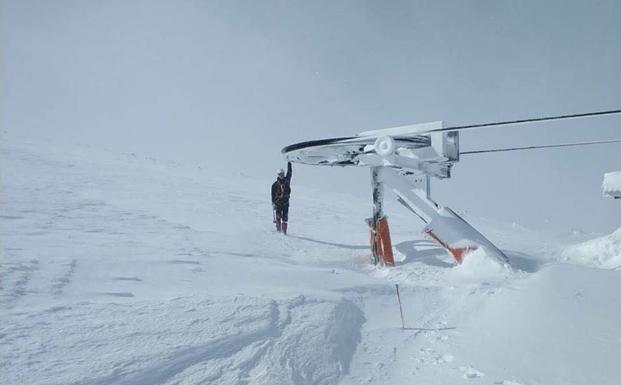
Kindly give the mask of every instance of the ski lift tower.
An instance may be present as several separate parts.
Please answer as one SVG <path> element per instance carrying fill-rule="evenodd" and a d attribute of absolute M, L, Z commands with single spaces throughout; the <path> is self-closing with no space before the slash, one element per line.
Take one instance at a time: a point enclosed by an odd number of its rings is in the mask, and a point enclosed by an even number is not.
<path fill-rule="evenodd" d="M 401 204 L 425 223 L 424 232 L 452 255 L 457 263 L 461 263 L 467 253 L 478 248 L 484 248 L 487 254 L 495 257 L 502 262 L 507 262 L 507 258 L 502 251 L 462 218 L 449 208 L 438 205 L 431 197 L 430 186 L 432 178 L 443 179 L 450 178 L 452 168 L 462 155 L 468 155 L 509 151 L 541 149 L 620 143 L 621 139 L 601 140 L 596 141 L 488 149 L 460 152 L 459 145 L 459 133 L 466 130 L 551 121 L 621 114 L 621 109 L 522 119 L 447 127 L 441 121 L 363 132 L 355 136 L 317 140 L 293 144 L 283 148 L 282 152 L 288 161 L 319 166 L 350 166 L 370 168 L 373 204 L 373 216 L 368 220 L 371 232 L 371 246 L 374 262 L 394 266 L 388 222 L 383 209 L 385 187 L 389 188 Z M 604 194 L 616 198 L 621 198 L 621 172 L 607 173 L 604 182 Z"/>
<path fill-rule="evenodd" d="M 503 262 L 508 261 L 504 253 L 471 225 L 449 208 L 438 205 L 431 197 L 430 186 L 432 178 L 444 179 L 450 178 L 452 166 L 460 160 L 459 141 L 459 132 L 444 128 L 442 121 L 363 132 L 355 136 L 317 140 L 293 144 L 283 148 L 282 152 L 288 161 L 317 166 L 341 166 L 366 167 L 370 169 L 373 205 L 372 216 L 368 221 L 371 233 L 371 247 L 374 263 L 394 265 L 388 222 L 383 208 L 385 187 L 389 189 L 396 195 L 397 201 L 425 223 L 424 232 L 452 255 L 457 263 L 461 263 L 466 253 L 481 247 L 488 253 Z"/>

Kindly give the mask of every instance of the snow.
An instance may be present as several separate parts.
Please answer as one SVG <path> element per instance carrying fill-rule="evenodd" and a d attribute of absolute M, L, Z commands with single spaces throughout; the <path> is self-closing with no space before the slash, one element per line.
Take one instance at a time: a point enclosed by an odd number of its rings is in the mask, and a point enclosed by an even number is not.
<path fill-rule="evenodd" d="M 133 384 L 150 384 L 169 381 L 184 383 L 194 383 L 216 378 L 221 383 L 235 383 L 244 378 L 252 378 L 252 382 L 262 384 L 285 383 L 287 378 L 313 379 L 319 383 L 333 383 L 347 366 L 352 353 L 348 348 L 355 345 L 360 336 L 360 326 L 363 320 L 358 308 L 346 301 L 337 302 L 310 300 L 302 296 L 279 302 L 269 299 L 242 297 L 227 297 L 208 300 L 181 298 L 172 300 L 165 304 L 137 302 L 132 304 L 91 304 L 79 303 L 70 307 L 55 307 L 18 314 L 16 322 L 4 330 L 6 335 L 35 334 L 41 338 L 40 343 L 24 345 L 22 355 L 11 360 L 14 366 L 32 367 L 30 376 L 45 381 L 46 377 L 53 377 L 52 383 L 73 383 L 93 376 L 98 377 L 96 383 Z M 63 325 L 67 319 L 80 319 L 70 327 L 56 328 L 55 325 Z M 306 349 L 289 349 L 292 341 Z M 13 346 L 17 341 L 9 337 L 5 346 Z M 33 365 L 30 357 L 37 357 L 40 363 Z M 127 370 L 109 372 L 110 368 L 123 368 Z M 98 357 L 100 363 L 90 361 L 92 357 Z"/>
<path fill-rule="evenodd" d="M 0 210 L 0 384 L 325 384 L 450 384 L 469 383 L 519 385 L 538 384 L 617 384 L 621 374 L 621 270 L 610 270 L 618 260 L 621 231 L 573 246 L 575 236 L 556 236 L 526 229 L 519 225 L 462 214 L 510 258 L 507 266 L 481 248 L 469 253 L 459 267 L 446 252 L 420 234 L 423 225 L 393 201 L 386 202 L 397 263 L 393 269 L 369 265 L 368 230 L 363 220 L 369 213 L 369 200 L 312 189 L 311 182 L 294 178 L 289 237 L 274 233 L 267 190 L 272 181 L 217 171 L 216 166 L 188 164 L 72 144 L 14 142 L 0 146 L 1 197 Z M 394 285 L 399 284 L 405 321 L 403 330 Z"/>
<path fill-rule="evenodd" d="M 357 136 L 405 136 L 414 134 L 418 133 L 422 133 L 443 128 L 443 121 L 436 121 L 430 122 L 420 123 L 396 127 L 386 128 L 384 129 L 370 130 L 359 133 Z"/>
<path fill-rule="evenodd" d="M 453 270 L 456 276 L 460 276 L 480 281 L 483 278 L 488 279 L 498 279 L 508 277 L 512 272 L 511 266 L 499 260 L 495 254 L 496 253 L 488 253 L 483 246 L 465 255 L 462 265 L 455 266 Z"/>
<path fill-rule="evenodd" d="M 616 198 L 621 198 L 621 171 L 614 172 L 604 173 L 604 180 L 602 186 L 603 191 L 604 195 L 609 197 Z"/>
<path fill-rule="evenodd" d="M 619 290 L 618 273 L 567 265 L 555 264 L 509 286 L 501 288 L 483 304 L 480 309 L 461 325 L 457 334 L 451 343 L 455 346 L 455 357 L 468 357 L 471 364 L 489 377 L 504 378 L 520 383 L 574 384 L 617 383 L 619 377 L 608 358 L 619 357 L 621 350 L 618 329 L 621 319 L 618 309 L 621 304 L 621 295 L 609 291 Z M 556 375 L 550 376 L 551 371 L 555 371 Z"/>
<path fill-rule="evenodd" d="M 566 247 L 562 252 L 562 256 L 565 261 L 577 264 L 607 269 L 614 269 L 621 268 L 621 227 L 611 234 Z"/>

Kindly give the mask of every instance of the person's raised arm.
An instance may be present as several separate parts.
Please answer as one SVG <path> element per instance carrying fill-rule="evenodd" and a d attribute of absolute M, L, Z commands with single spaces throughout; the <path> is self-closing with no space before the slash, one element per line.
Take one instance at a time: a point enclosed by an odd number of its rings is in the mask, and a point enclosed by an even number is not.
<path fill-rule="evenodd" d="M 293 163 L 289 162 L 287 164 L 287 170 L 286 179 L 290 181 L 292 176 L 292 164 Z"/>

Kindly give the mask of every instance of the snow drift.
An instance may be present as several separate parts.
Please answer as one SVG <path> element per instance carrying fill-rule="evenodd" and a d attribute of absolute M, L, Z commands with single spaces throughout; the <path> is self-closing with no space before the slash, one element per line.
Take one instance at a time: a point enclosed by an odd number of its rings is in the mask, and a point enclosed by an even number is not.
<path fill-rule="evenodd" d="M 611 234 L 597 238 L 578 244 L 566 247 L 561 254 L 563 260 L 572 263 L 607 269 L 615 269 L 621 267 L 621 227 Z"/>
<path fill-rule="evenodd" d="M 0 358 L 11 358 L 12 364 L 2 370 L 6 384 L 24 382 L 29 384 L 78 383 L 93 385 L 114 384 L 118 385 L 215 383 L 222 384 L 307 384 L 334 385 L 345 372 L 360 338 L 360 328 L 364 319 L 359 309 L 349 301 L 327 301 L 300 296 L 283 300 L 237 296 L 198 300 L 182 298 L 165 303 L 147 301 L 131 305 L 82 303 L 67 307 L 54 307 L 20 314 L 18 322 L 4 328 L 5 337 L 0 348 Z M 33 338 L 42 344 L 23 344 L 23 338 Z M 59 329 L 54 327 L 59 321 L 64 325 Z"/>
<path fill-rule="evenodd" d="M 500 260 L 495 252 L 490 253 L 483 247 L 479 247 L 479 248 L 470 252 L 466 255 L 462 264 L 455 266 L 453 271 L 456 276 L 466 277 L 470 279 L 500 279 L 509 275 L 512 271 L 511 266 Z"/>

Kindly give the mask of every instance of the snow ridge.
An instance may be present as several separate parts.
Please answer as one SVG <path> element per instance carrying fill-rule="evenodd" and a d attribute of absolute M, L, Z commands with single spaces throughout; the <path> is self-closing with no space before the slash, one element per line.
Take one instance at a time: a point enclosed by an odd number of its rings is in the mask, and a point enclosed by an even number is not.
<path fill-rule="evenodd" d="M 139 303 L 132 306 L 85 303 L 67 307 L 56 307 L 19 314 L 11 325 L 3 327 L 0 361 L 13 362 L 6 370 L 0 383 L 17 383 L 21 377 L 31 384 L 138 385 L 214 383 L 235 385 L 260 384 L 335 385 L 346 372 L 360 339 L 360 330 L 364 320 L 362 313 L 350 300 L 333 301 L 301 296 L 286 300 L 263 299 L 239 296 L 232 298 L 214 298 L 198 301 L 183 298 L 167 303 Z M 44 341 L 43 345 L 23 345 L 24 337 Z M 64 322 L 64 329 L 55 332 L 53 324 Z M 171 314 L 183 315 L 169 321 Z M 38 362 L 34 368 L 28 369 L 32 362 Z"/>

